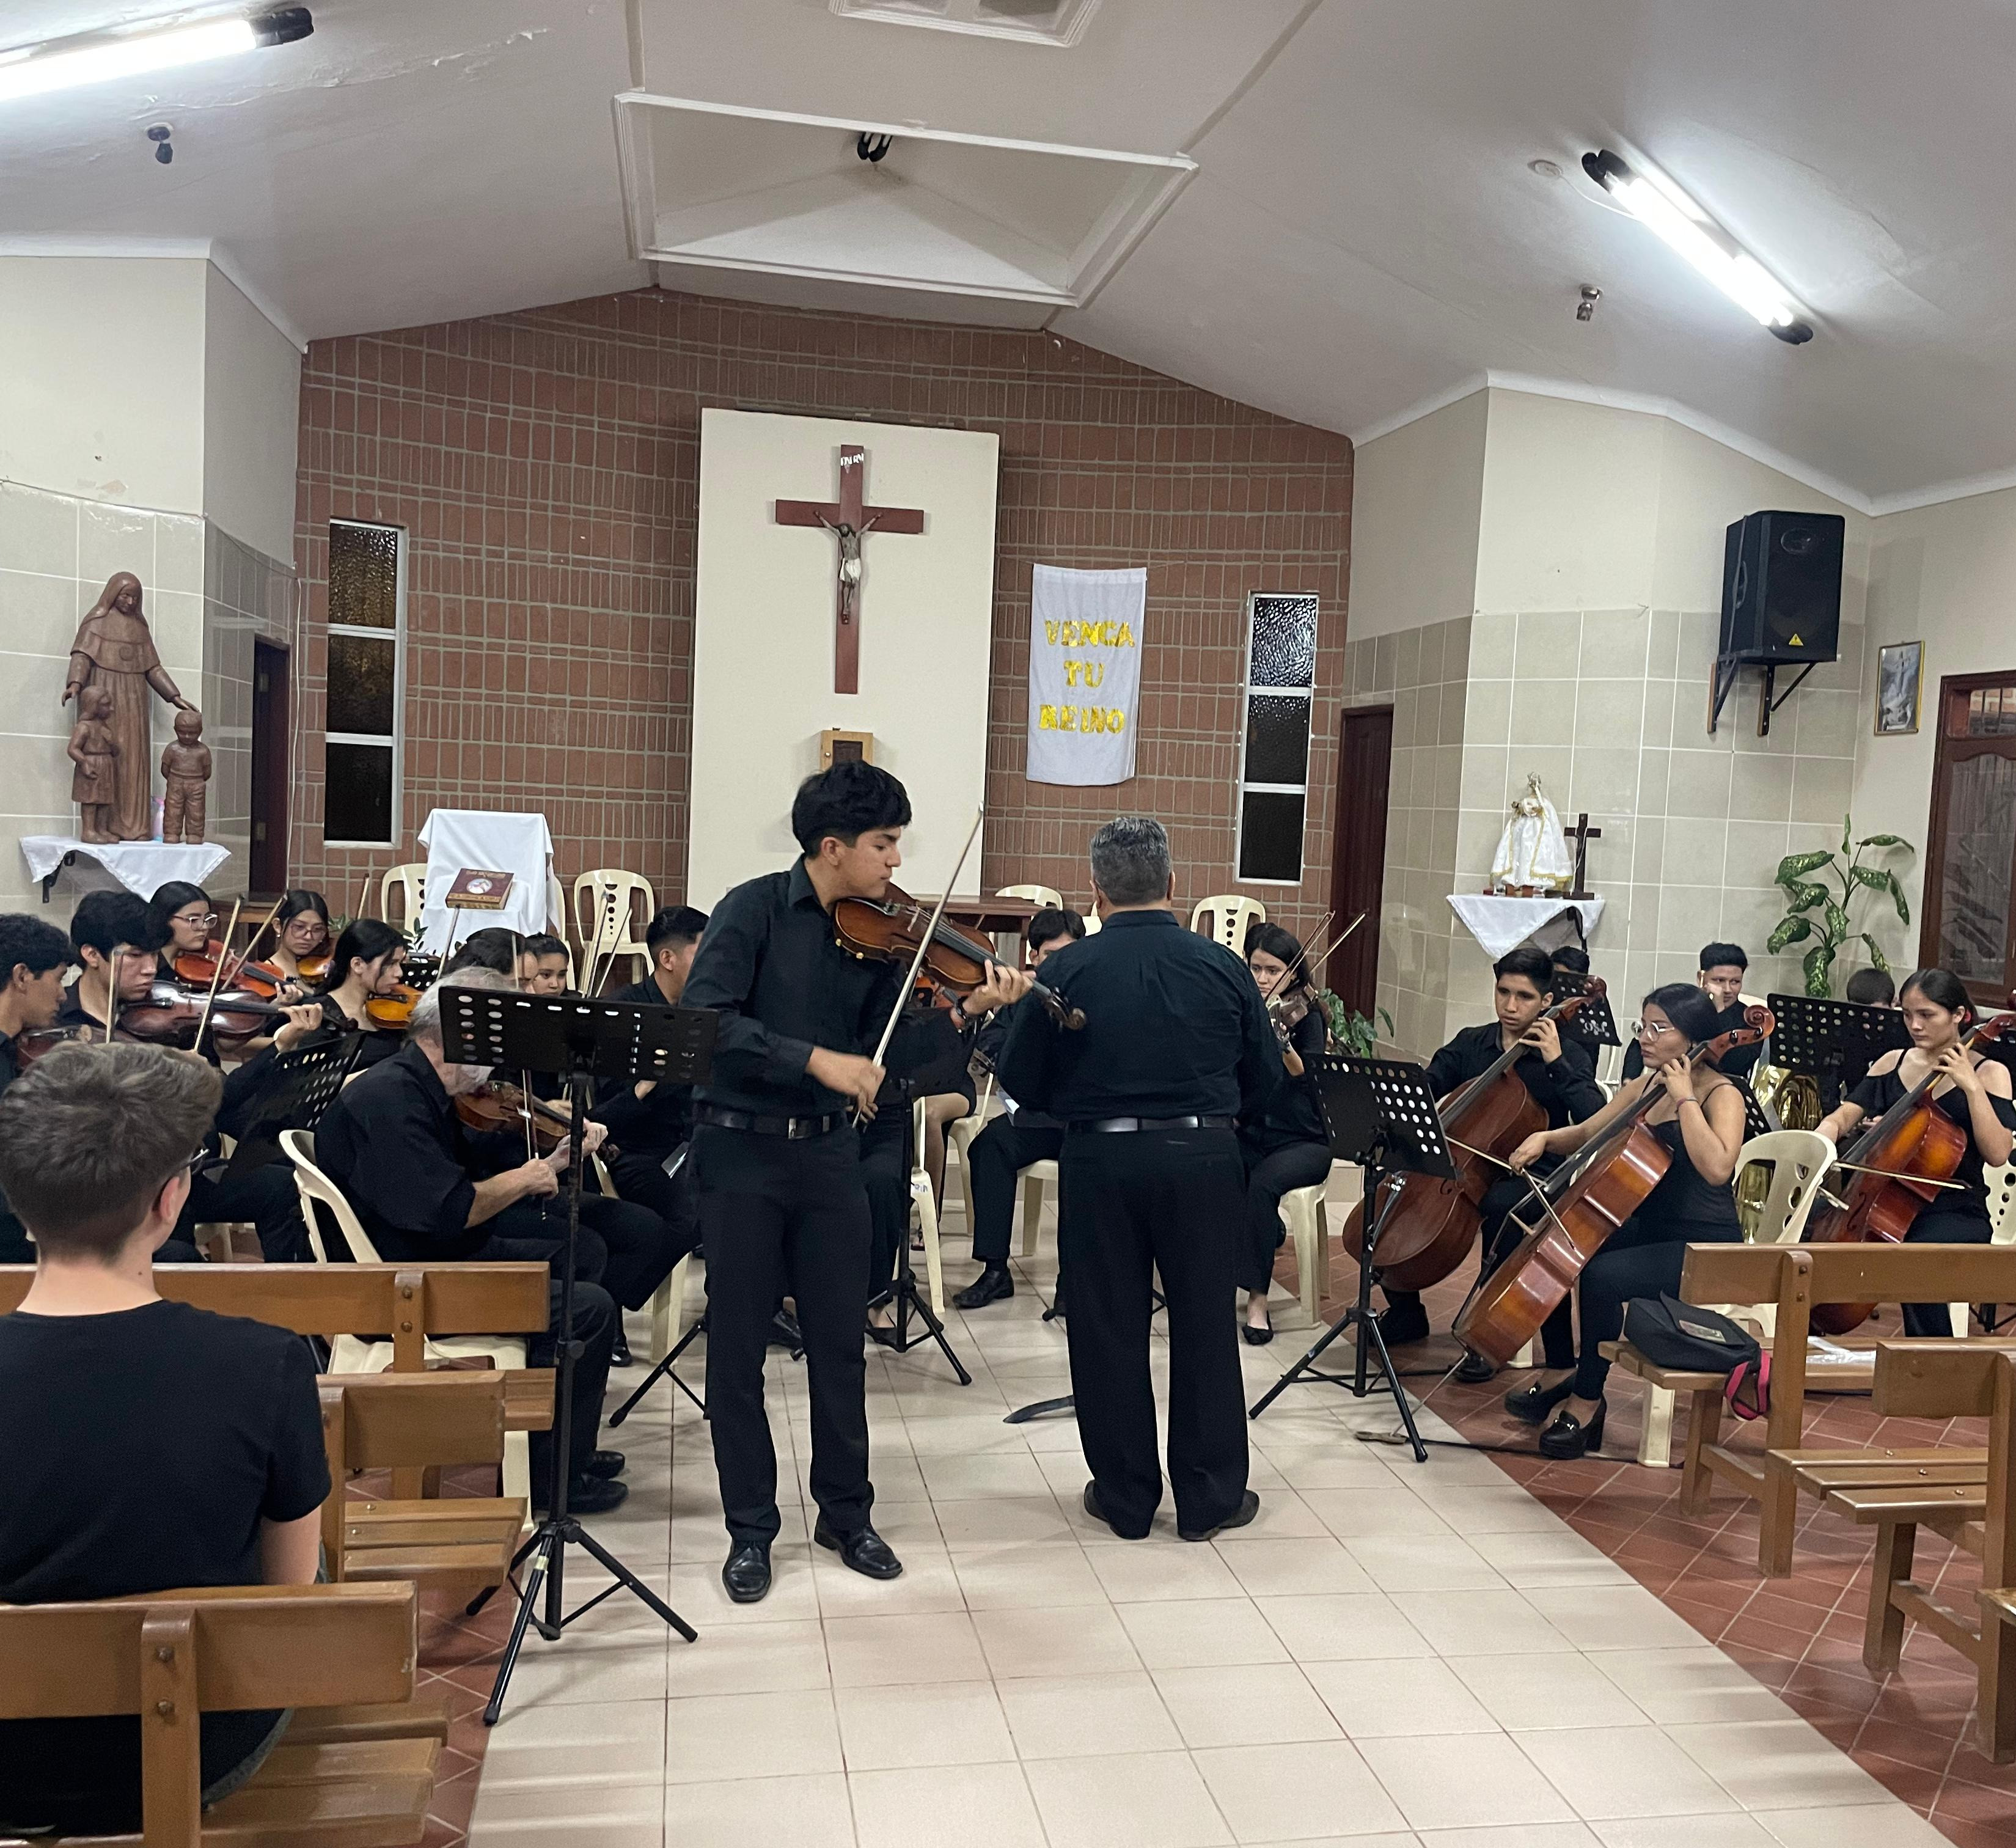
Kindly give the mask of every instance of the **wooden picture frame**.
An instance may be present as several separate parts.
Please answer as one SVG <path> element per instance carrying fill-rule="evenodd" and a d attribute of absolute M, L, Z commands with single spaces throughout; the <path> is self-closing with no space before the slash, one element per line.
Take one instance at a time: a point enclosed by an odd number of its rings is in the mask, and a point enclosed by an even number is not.
<path fill-rule="evenodd" d="M 1921 728 L 1924 643 L 1920 640 L 1885 645 L 1880 648 L 1874 732 L 1877 736 L 1914 735 Z"/>
<path fill-rule="evenodd" d="M 825 771 L 838 761 L 854 760 L 873 763 L 874 735 L 869 732 L 829 729 L 821 732 L 819 770 Z"/>

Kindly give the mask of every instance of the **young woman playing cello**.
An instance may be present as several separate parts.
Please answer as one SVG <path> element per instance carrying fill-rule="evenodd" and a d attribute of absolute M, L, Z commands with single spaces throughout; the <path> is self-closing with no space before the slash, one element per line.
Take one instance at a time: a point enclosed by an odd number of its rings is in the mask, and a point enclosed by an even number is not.
<path fill-rule="evenodd" d="M 1817 1126 L 1819 1133 L 1838 1145 L 1867 1118 L 1880 1117 L 1930 1074 L 1939 1075 L 1926 1095 L 1935 1109 L 1968 1133 L 1969 1147 L 1951 1177 L 1958 1187 L 1939 1191 L 1916 1213 L 1906 1242 L 1988 1243 L 1991 1234 L 1982 1168 L 2009 1161 L 2016 1118 L 2009 1068 L 1961 1044 L 1961 1035 L 1975 1023 L 1975 1012 L 1960 980 L 1945 968 L 1921 969 L 1906 980 L 1897 1001 L 1913 1043 L 1909 1051 L 1885 1053 L 1844 1102 Z M 1943 1303 L 1903 1305 L 1904 1332 L 1913 1338 L 1951 1335 L 1949 1308 Z"/>
<path fill-rule="evenodd" d="M 1600 1344 L 1620 1337 L 1627 1300 L 1679 1290 L 1686 1244 L 1737 1241 L 1741 1236 L 1730 1182 L 1745 1133 L 1745 1109 L 1737 1088 L 1705 1057 L 1688 1063 L 1690 1046 L 1714 1036 L 1719 1018 L 1714 1001 L 1695 985 L 1674 983 L 1647 995 L 1635 1031 L 1646 1070 L 1625 1084 L 1603 1110 L 1584 1122 L 1530 1137 L 1511 1154 L 1510 1165 L 1521 1171 L 1546 1155 L 1571 1156 L 1603 1133 L 1653 1087 L 1665 1092 L 1648 1111 L 1644 1123 L 1672 1158 L 1669 1169 L 1635 1214 L 1614 1233 L 1582 1272 L 1579 1284 L 1579 1356 L 1565 1298 L 1542 1327 L 1546 1367 L 1537 1384 L 1505 1398 L 1507 1410 L 1525 1423 L 1540 1424 L 1557 1406 L 1561 1411 L 1538 1439 L 1541 1454 L 1560 1460 L 1576 1458 L 1600 1448 L 1606 1410 L 1603 1392 L 1610 1363 L 1600 1353 Z M 1532 1221 L 1538 1207 L 1528 1205 L 1520 1216 Z"/>

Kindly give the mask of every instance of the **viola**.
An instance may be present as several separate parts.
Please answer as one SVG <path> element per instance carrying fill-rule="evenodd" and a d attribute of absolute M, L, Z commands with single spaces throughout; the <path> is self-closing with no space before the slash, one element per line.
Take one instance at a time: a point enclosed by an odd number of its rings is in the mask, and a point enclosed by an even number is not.
<path fill-rule="evenodd" d="M 489 1081 L 472 1091 L 459 1094 L 454 1099 L 457 1116 L 466 1126 L 481 1133 L 528 1126 L 534 1145 L 539 1155 L 550 1155 L 568 1141 L 571 1129 L 571 1116 L 551 1104 L 527 1093 L 518 1086 L 499 1081 Z M 612 1158 L 621 1151 L 606 1140 L 597 1152 Z"/>
<path fill-rule="evenodd" d="M 831 918 L 838 945 L 858 960 L 909 964 L 931 931 L 920 973 L 927 973 L 936 986 L 952 995 L 963 996 L 986 982 L 988 966 L 1000 960 L 989 938 L 941 917 L 933 929 L 931 911 L 891 884 L 880 901 L 845 896 L 834 902 Z M 1031 992 L 1060 1025 L 1073 1032 L 1084 1027 L 1084 1014 L 1041 982 L 1032 981 Z"/>
<path fill-rule="evenodd" d="M 1839 1194 L 1823 1190 L 1802 1237 L 1802 1242 L 1902 1242 L 1917 1215 L 1957 1171 L 1971 1147 L 1971 1131 L 1938 1109 L 1931 1090 L 1943 1075 L 1935 1068 L 1859 1135 L 1838 1158 L 1849 1180 Z M 1814 1331 L 1830 1337 L 1850 1333 L 1875 1313 L 1877 1304 L 1813 1304 L 1809 1317 Z M 1960 1037 L 1962 1046 L 1999 1039 L 2016 1027 L 2016 1014 L 2005 1014 L 1978 1021 Z"/>
<path fill-rule="evenodd" d="M 388 994 L 373 994 L 363 1003 L 365 1014 L 376 1025 L 403 1029 L 409 1024 L 411 1014 L 422 993 L 419 989 L 401 982 Z"/>
<path fill-rule="evenodd" d="M 1453 1331 L 1459 1342 L 1502 1366 L 1537 1335 L 1543 1323 L 1572 1289 L 1582 1270 L 1615 1230 L 1636 1212 L 1669 1169 L 1672 1158 L 1644 1120 L 1665 1086 L 1652 1080 L 1632 1107 L 1537 1188 L 1552 1209 L 1501 1266 L 1478 1288 L 1459 1317 Z M 1753 1006 L 1745 1010 L 1744 1025 L 1689 1048 L 1688 1066 L 1762 1039 L 1772 1032 L 1773 1018 L 1766 1007 Z"/>
<path fill-rule="evenodd" d="M 1525 1139 L 1548 1128 L 1546 1114 L 1518 1075 L 1515 1067 L 1530 1048 L 1522 1039 L 1506 1049 L 1485 1072 L 1439 1100 L 1437 1109 L 1459 1173 L 1454 1180 L 1420 1175 L 1395 1176 L 1381 1205 L 1374 1245 L 1381 1282 L 1391 1287 L 1417 1292 L 1444 1280 L 1461 1264 L 1481 1227 L 1483 1197 L 1503 1170 L 1503 1159 Z M 1594 978 L 1582 993 L 1563 998 L 1537 1018 L 1563 1025 L 1605 994 L 1604 983 Z M 1359 1202 L 1346 1227 L 1345 1239 L 1362 1241 L 1363 1201 Z"/>

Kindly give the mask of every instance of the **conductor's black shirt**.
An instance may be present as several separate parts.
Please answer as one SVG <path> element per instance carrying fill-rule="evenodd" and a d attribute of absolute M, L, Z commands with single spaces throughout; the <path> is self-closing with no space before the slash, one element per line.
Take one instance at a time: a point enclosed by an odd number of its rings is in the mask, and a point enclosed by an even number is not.
<path fill-rule="evenodd" d="M 1018 1005 L 996 1068 L 1003 1087 L 1020 1103 L 1070 1123 L 1132 1115 L 1160 1119 L 1188 1115 L 1256 1116 L 1268 1104 L 1284 1075 L 1274 1034 L 1251 974 L 1238 956 L 1211 939 L 1184 928 L 1168 911 L 1124 911 L 1107 919 L 1100 932 L 1058 949 L 1043 964 L 1043 981 L 1086 1015 L 1082 1030 L 1061 1031 L 1043 1009 Z"/>
<path fill-rule="evenodd" d="M 1607 1099 L 1594 1080 L 1593 1061 L 1584 1046 L 1562 1036 L 1561 1057 L 1550 1063 L 1535 1049 L 1524 1053 L 1514 1064 L 1514 1072 L 1546 1114 L 1550 1129 L 1588 1119 L 1604 1107 Z M 1480 1075 L 1497 1060 L 1503 1049 L 1498 1023 L 1494 1021 L 1463 1030 L 1435 1053 L 1427 1068 L 1431 1086 L 1439 1100 L 1462 1084 Z"/>

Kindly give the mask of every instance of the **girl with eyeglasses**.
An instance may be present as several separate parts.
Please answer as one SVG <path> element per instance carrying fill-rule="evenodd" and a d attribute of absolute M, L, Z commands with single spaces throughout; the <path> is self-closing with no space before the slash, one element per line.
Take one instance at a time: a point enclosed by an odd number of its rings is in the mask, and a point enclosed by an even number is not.
<path fill-rule="evenodd" d="M 299 889 L 286 892 L 275 918 L 269 949 L 262 945 L 259 959 L 306 985 L 317 980 L 326 966 L 332 931 L 327 903 L 321 894 L 310 890 Z"/>
<path fill-rule="evenodd" d="M 1599 1349 L 1621 1335 L 1626 1301 L 1678 1291 L 1687 1244 L 1740 1241 L 1741 1235 L 1731 1183 L 1746 1129 L 1742 1094 L 1708 1056 L 1689 1062 L 1689 1049 L 1723 1029 L 1714 1000 L 1697 986 L 1674 983 L 1647 995 L 1634 1030 L 1645 1068 L 1593 1118 L 1528 1137 L 1508 1158 L 1521 1172 L 1547 1155 L 1569 1157 L 1600 1137 L 1651 1090 L 1662 1092 L 1642 1121 L 1671 1158 L 1667 1171 L 1633 1216 L 1612 1234 L 1582 1270 L 1575 1293 L 1580 1307 L 1574 1318 L 1565 1298 L 1542 1327 L 1546 1366 L 1537 1384 L 1506 1396 L 1506 1409 L 1521 1421 L 1538 1425 L 1560 1408 L 1538 1440 L 1540 1454 L 1558 1461 L 1578 1457 L 1600 1448 L 1606 1413 L 1604 1389 L 1610 1364 Z M 1530 1225 L 1543 1210 L 1535 1202 L 1521 1212 Z"/>
<path fill-rule="evenodd" d="M 223 946 L 211 936 L 218 920 L 214 902 L 201 887 L 184 881 L 170 881 L 158 888 L 149 903 L 149 912 L 158 926 L 165 928 L 168 938 L 158 954 L 160 973 L 172 980 L 176 956 L 222 953 Z"/>

